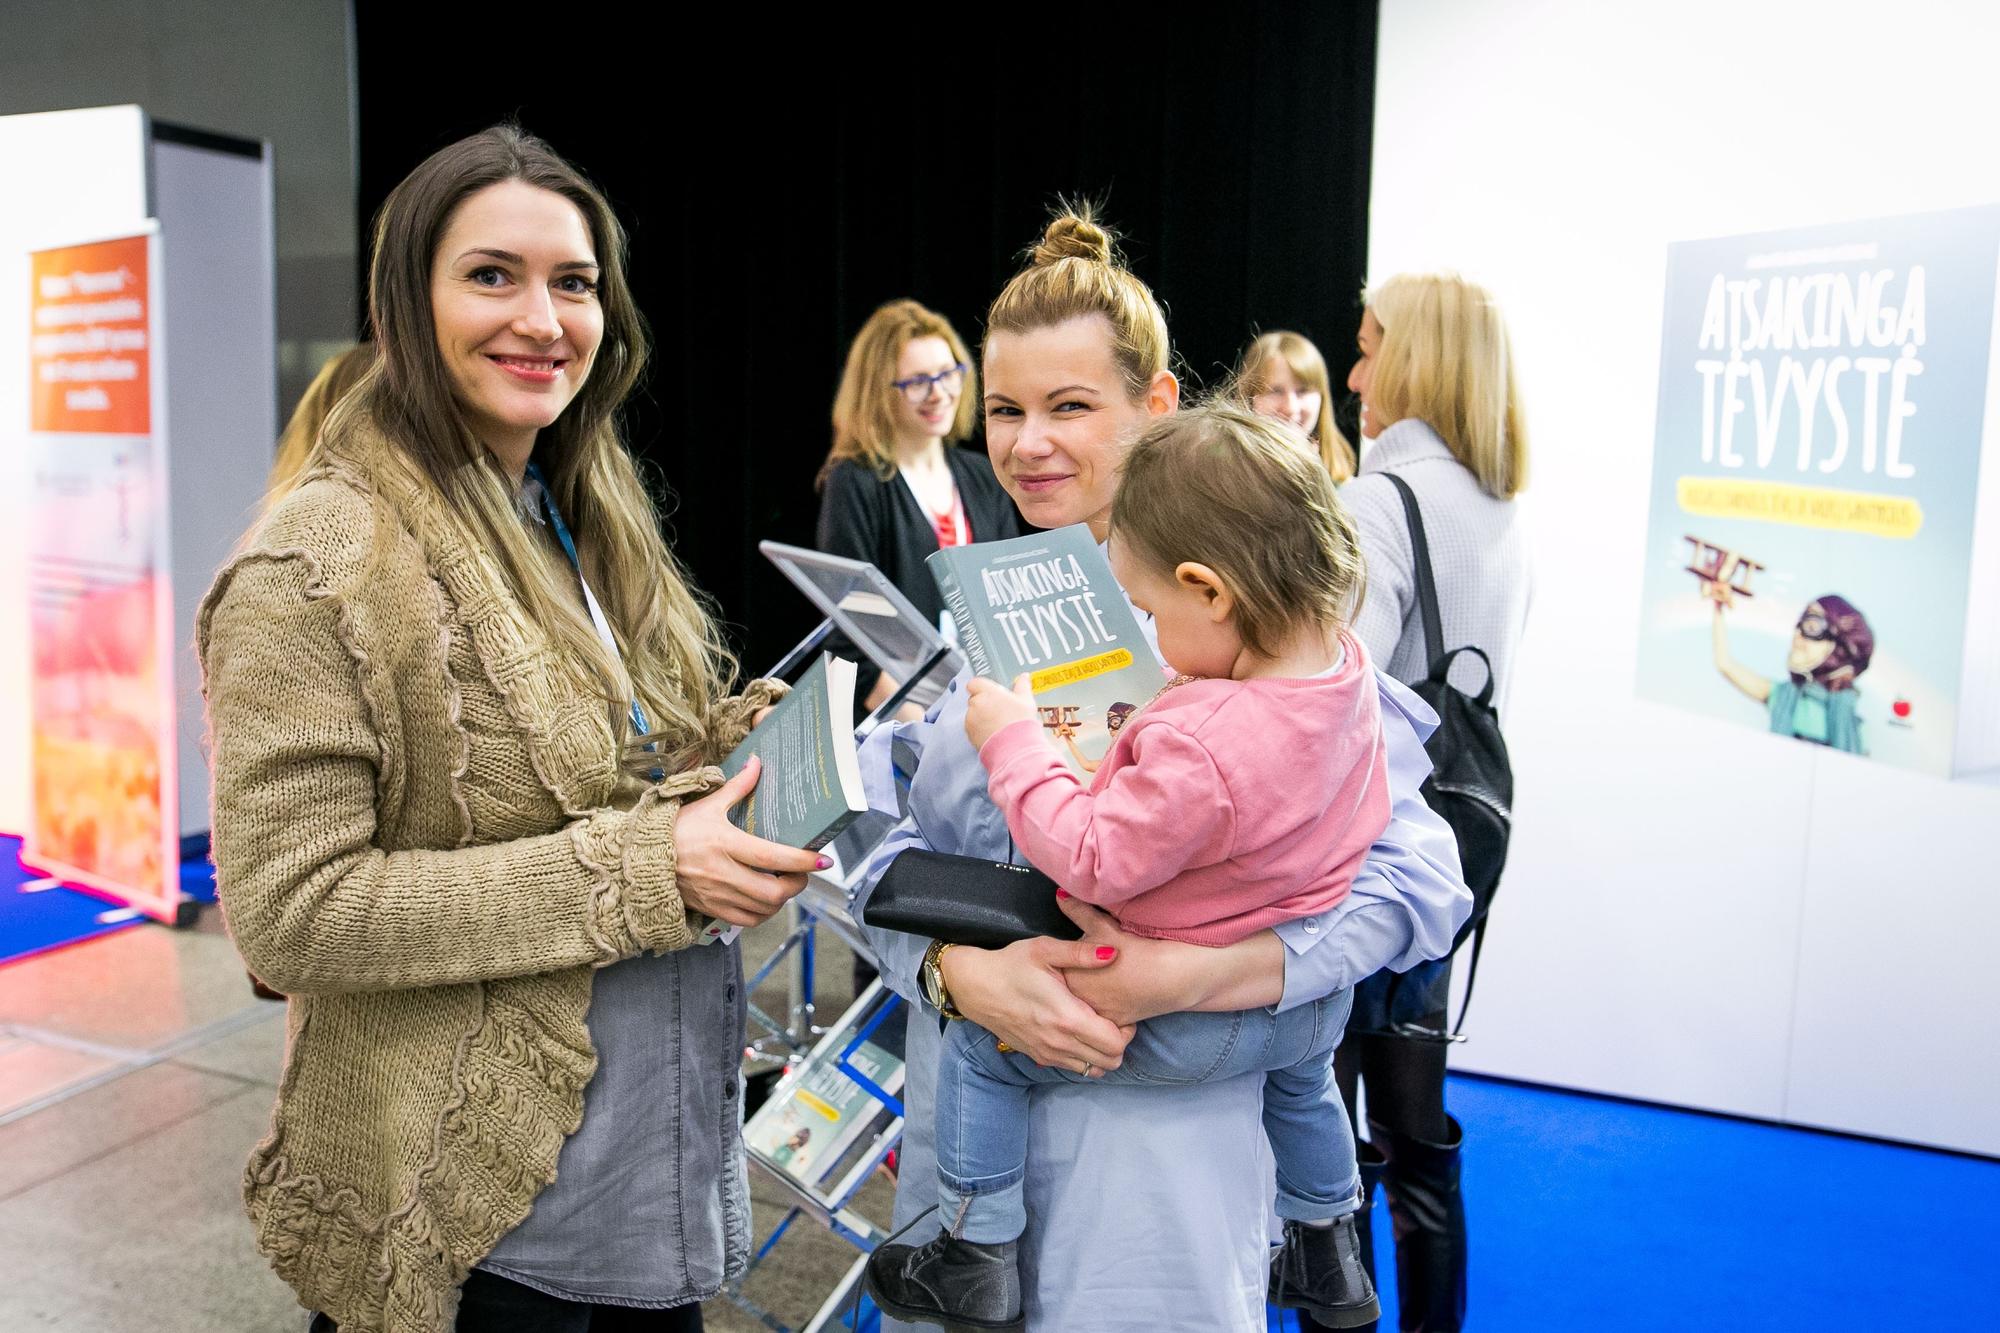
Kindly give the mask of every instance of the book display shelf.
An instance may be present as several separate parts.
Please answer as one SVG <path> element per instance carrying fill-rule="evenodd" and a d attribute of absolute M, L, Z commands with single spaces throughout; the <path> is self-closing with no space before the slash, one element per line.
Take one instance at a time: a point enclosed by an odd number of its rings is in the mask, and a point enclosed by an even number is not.
<path fill-rule="evenodd" d="M 744 1071 L 755 1078 L 783 1071 L 742 1132 L 750 1168 L 780 1187 L 789 1210 L 757 1247 L 746 1273 L 724 1291 L 732 1303 L 775 1333 L 795 1332 L 744 1294 L 744 1285 L 797 1220 L 808 1218 L 855 1247 L 857 1258 L 800 1333 L 847 1327 L 841 1313 L 854 1304 L 868 1255 L 888 1233 L 853 1208 L 855 1195 L 900 1142 L 903 1125 L 901 1042 L 889 1039 L 882 1027 L 903 1002 L 876 979 L 829 1028 L 818 1026 L 815 1004 L 818 931 L 828 930 L 871 964 L 875 954 L 848 910 L 847 883 L 894 821 L 868 811 L 823 850 L 835 861 L 829 871 L 809 877 L 807 889 L 791 902 L 788 933 L 747 978 L 750 995 L 784 970 L 786 1009 L 776 1014 L 752 1000 Z M 873 565 L 765 541 L 760 549 L 826 617 L 767 675 L 790 680 L 819 660 L 822 644 L 837 630 L 900 686 L 855 729 L 858 741 L 907 702 L 928 707 L 962 666 L 961 655 Z M 863 1320 L 874 1318 L 872 1306 L 862 1301 Z"/>

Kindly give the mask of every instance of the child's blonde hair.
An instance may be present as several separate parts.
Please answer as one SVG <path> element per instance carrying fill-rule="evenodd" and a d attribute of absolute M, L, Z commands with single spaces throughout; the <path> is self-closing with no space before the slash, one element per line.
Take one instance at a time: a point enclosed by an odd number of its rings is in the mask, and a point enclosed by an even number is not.
<path fill-rule="evenodd" d="M 1112 540 L 1125 543 L 1145 562 L 1168 574 L 1186 560 L 1208 565 L 1224 578 L 1236 599 L 1234 627 L 1247 649 L 1270 657 L 1290 634 L 1308 624 L 1330 629 L 1347 623 L 1358 606 L 1365 575 L 1356 530 L 1321 462 L 1301 451 L 1280 425 L 1228 402 L 1212 402 L 1162 418 L 1139 437 L 1126 456 L 1111 516 Z"/>

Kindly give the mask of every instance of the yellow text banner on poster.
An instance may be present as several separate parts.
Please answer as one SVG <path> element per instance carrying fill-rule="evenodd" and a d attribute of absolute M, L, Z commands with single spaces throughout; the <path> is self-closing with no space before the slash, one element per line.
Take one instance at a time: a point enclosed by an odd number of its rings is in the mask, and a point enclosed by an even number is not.
<path fill-rule="evenodd" d="M 1707 517 L 1754 520 L 1903 540 L 1915 538 L 1925 521 L 1921 505 L 1912 498 L 1739 478 L 1682 476 L 1677 483 L 1678 503 L 1687 514 Z"/>

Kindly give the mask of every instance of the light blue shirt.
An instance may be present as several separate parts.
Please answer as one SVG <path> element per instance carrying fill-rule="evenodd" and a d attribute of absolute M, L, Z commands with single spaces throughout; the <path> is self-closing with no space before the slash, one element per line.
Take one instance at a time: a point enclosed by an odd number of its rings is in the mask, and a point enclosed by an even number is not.
<path fill-rule="evenodd" d="M 1253 1076 L 1180 1088 L 1060 1085 L 1033 1090 L 1022 1279 L 1029 1327 L 1055 1333 L 1184 1328 L 1262 1333 L 1274 1170 L 1261 1126 L 1262 1077 Z M 1392 799 L 1391 821 L 1344 901 L 1325 913 L 1277 928 L 1288 949 L 1282 1010 L 1343 989 L 1384 967 L 1400 970 L 1445 953 L 1470 908 L 1452 833 L 1417 795 L 1430 766 L 1421 744 L 1437 720 L 1419 699 L 1378 672 Z M 873 808 L 902 818 L 856 877 L 856 916 L 890 859 L 909 846 L 1007 861 L 1012 850 L 1003 815 L 987 797 L 986 774 L 963 730 L 967 694 L 962 676 L 923 721 L 878 729 L 861 750 L 863 779 Z M 931 1124 L 939 1038 L 936 1014 L 921 1003 L 915 976 L 928 942 L 910 935 L 870 929 L 885 981 L 916 1006 L 907 1048 L 909 1117 L 901 1155 L 894 1225 L 904 1226 L 937 1198 Z M 911 1326 L 885 1319 L 883 1329 L 915 1333 Z M 928 1219 L 910 1238 L 930 1235 Z"/>

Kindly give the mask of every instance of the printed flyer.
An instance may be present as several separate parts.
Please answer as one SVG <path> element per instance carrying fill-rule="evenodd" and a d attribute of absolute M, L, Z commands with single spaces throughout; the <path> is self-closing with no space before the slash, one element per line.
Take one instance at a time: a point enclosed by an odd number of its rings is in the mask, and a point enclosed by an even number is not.
<path fill-rule="evenodd" d="M 29 533 L 31 785 L 32 812 L 23 859 L 79 884 L 111 894 L 163 919 L 172 919 L 179 898 L 172 626 L 167 573 L 165 488 L 156 409 L 156 306 L 149 277 L 157 268 L 156 239 L 142 235 L 34 253 L 29 297 L 33 522 Z"/>
<path fill-rule="evenodd" d="M 1973 530 L 1988 389 L 2000 207 L 1988 207 L 1677 244 L 1669 249 L 1655 446 L 1638 658 L 1638 695 L 1785 737 L 1940 776 L 1951 777 L 1964 663 Z"/>

